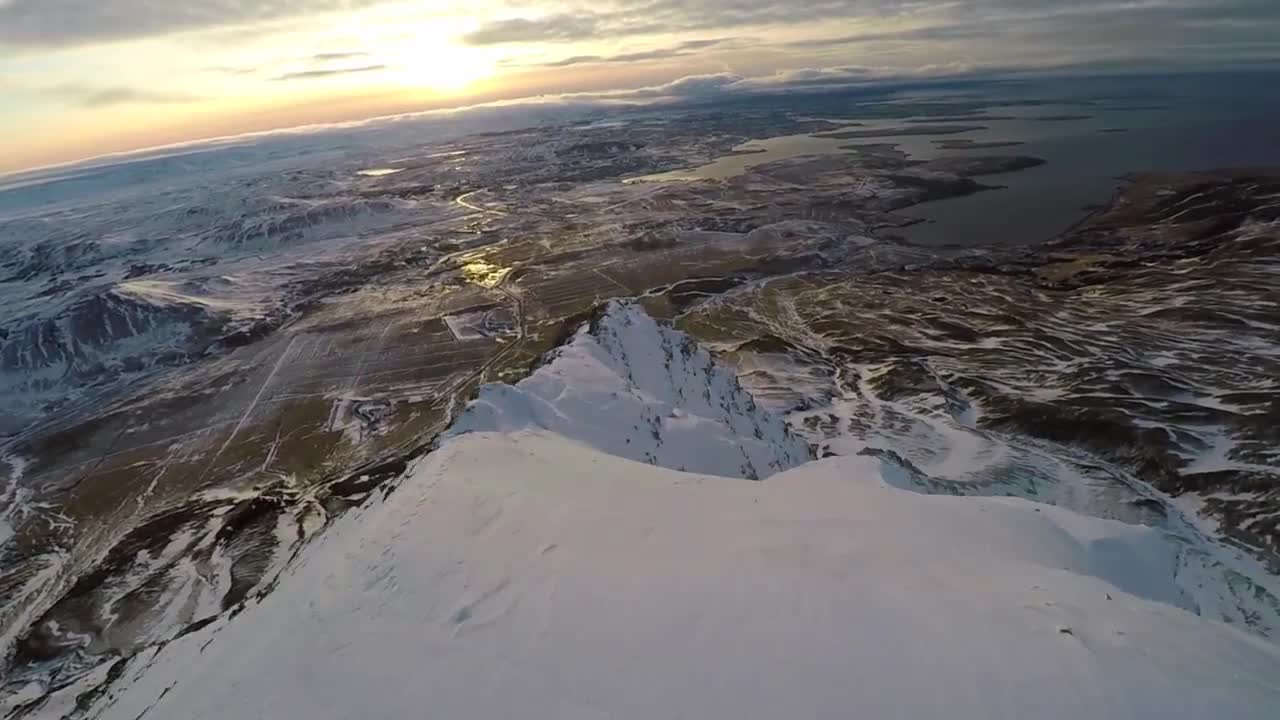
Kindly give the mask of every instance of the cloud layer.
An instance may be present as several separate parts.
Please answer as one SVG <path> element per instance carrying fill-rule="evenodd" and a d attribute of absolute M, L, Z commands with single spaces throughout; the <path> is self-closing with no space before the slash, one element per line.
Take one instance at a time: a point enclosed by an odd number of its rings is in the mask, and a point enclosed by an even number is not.
<path fill-rule="evenodd" d="M 312 79 L 344 75 L 370 73 L 384 70 L 389 67 L 384 64 L 373 64 L 353 67 L 316 69 L 291 72 L 277 76 L 272 80 L 283 81 Z"/>
<path fill-rule="evenodd" d="M 0 44 L 31 47 L 61 47 L 161 35 L 178 31 L 206 29 L 285 18 L 313 13 L 356 9 L 383 3 L 389 0 L 7 0 L 0 0 Z"/>
<path fill-rule="evenodd" d="M 64 84 L 55 86 L 35 89 L 36 94 L 88 108 L 101 108 L 131 104 L 181 104 L 202 101 L 202 97 L 191 94 L 150 90 L 125 86 L 101 86 L 74 84 Z M 14 90 L 25 90 L 19 86 Z"/>
<path fill-rule="evenodd" d="M 695 31 L 731 31 L 741 27 L 836 23 L 876 26 L 911 26 L 907 31 L 850 33 L 852 42 L 922 41 L 932 39 L 983 36 L 1002 41 L 1017 40 L 1018 34 L 1045 37 L 1058 33 L 1062 38 L 1085 40 L 1100 37 L 1133 45 L 1219 44 L 1272 42 L 1280 25 L 1280 3 L 1275 0 L 1076 0 L 1070 4 L 1056 0 L 597 0 L 508 0 L 508 12 L 483 23 L 463 38 L 470 44 L 487 46 L 517 43 L 597 41 Z M 194 3 L 171 0 L 0 0 L 0 45 L 32 47 L 62 47 L 253 23 L 319 13 L 359 9 L 403 0 L 203 0 Z M 479 12 L 474 6 L 458 5 L 458 14 Z"/>
<path fill-rule="evenodd" d="M 1259 22 L 1273 25 L 1280 21 L 1280 4 L 1272 0 L 1077 0 L 1069 4 L 1056 0 L 615 0 L 600 8 L 545 14 L 535 19 L 504 19 L 483 25 L 465 38 L 468 42 L 479 45 L 525 42 L 570 41 L 749 26 L 787 25 L 856 19 L 871 24 L 904 23 L 928 26 L 945 35 L 948 28 L 965 27 L 964 33 L 991 35 L 1046 26 L 1064 28 L 1105 28 L 1119 24 L 1161 36 L 1171 29 L 1245 30 Z M 880 40 L 896 39 L 896 33 L 880 34 Z M 875 33 L 864 33 L 863 38 L 874 39 Z"/>
<path fill-rule="evenodd" d="M 744 39 L 734 38 L 710 38 L 683 42 L 675 45 L 648 50 L 608 55 L 575 55 L 554 61 L 534 63 L 508 63 L 513 66 L 554 68 L 580 65 L 617 64 L 663 60 L 694 55 L 699 51 L 714 47 L 724 48 L 732 46 L 741 47 L 744 43 Z"/>

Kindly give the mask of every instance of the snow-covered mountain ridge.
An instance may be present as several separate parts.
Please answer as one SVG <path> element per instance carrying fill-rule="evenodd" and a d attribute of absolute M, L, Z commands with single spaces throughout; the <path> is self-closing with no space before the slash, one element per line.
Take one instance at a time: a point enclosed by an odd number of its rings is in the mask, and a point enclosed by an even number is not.
<path fill-rule="evenodd" d="M 1015 498 L 937 496 L 921 493 L 891 454 L 809 459 L 809 448 L 740 386 L 733 374 L 685 336 L 654 321 L 635 304 L 611 303 L 522 383 L 485 387 L 432 453 L 412 464 L 394 490 L 339 518 L 270 582 L 273 590 L 156 644 L 58 678 L 51 688 L 34 679 L 11 687 L 0 708 L 16 718 L 395 718 L 428 714 L 454 718 L 529 717 L 872 718 L 1273 718 L 1280 709 L 1280 645 L 1196 614 L 1175 574 L 1178 551 L 1164 530 L 1091 517 Z"/>
<path fill-rule="evenodd" d="M 608 454 L 672 469 L 703 474 L 760 479 L 812 460 L 808 443 L 794 434 L 780 418 L 764 410 L 740 384 L 735 373 L 720 365 L 688 336 L 659 324 L 637 304 L 611 301 L 548 362 L 516 385 L 487 385 L 450 430 L 450 437 L 472 432 L 509 432 L 537 427 L 580 442 Z"/>

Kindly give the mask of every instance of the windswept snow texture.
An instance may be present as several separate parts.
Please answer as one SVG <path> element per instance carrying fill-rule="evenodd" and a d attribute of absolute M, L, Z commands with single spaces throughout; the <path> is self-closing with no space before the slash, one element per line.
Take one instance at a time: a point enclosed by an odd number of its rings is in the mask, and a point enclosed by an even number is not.
<path fill-rule="evenodd" d="M 476 433 L 454 439 L 419 464 L 393 496 L 340 519 L 260 603 L 115 669 L 126 685 L 119 693 L 90 696 L 89 716 L 289 719 L 441 717 L 446 718 L 966 718 L 1221 718 L 1271 720 L 1280 712 L 1280 647 L 1180 609 L 1170 570 L 1173 553 L 1159 532 L 1011 499 L 929 496 L 893 487 L 881 480 L 881 462 L 869 457 L 832 458 L 754 484 L 648 467 L 537 431 L 505 435 Z M 83 686 L 62 692 L 68 703 Z"/>
<path fill-rule="evenodd" d="M 614 301 L 610 303 L 544 366 L 515 386 L 495 384 L 485 387 L 452 429 L 452 435 L 478 431 L 510 432 L 530 428 L 546 429 L 612 455 L 679 470 L 714 475 L 760 479 L 810 460 L 809 445 L 790 431 L 782 420 L 765 411 L 739 384 L 736 374 L 718 365 L 707 352 L 686 335 L 660 325 L 637 305 Z"/>

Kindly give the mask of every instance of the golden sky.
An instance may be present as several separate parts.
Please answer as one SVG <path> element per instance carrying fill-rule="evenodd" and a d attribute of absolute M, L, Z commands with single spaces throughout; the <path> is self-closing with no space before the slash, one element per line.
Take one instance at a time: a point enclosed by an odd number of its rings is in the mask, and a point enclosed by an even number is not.
<path fill-rule="evenodd" d="M 1080 64 L 1177 63 L 1271 60 L 1279 53 L 1280 4 L 1272 0 L 1082 0 L 1068 5 L 1048 0 L 623 0 L 486 0 L 427 2 L 416 0 L 205 0 L 199 3 L 168 0 L 0 0 L 0 172 L 209 137 L 542 95 L 589 93 L 659 85 L 687 76 L 716 74 L 744 78 L 826 77 L 822 73 L 875 76 Z"/>

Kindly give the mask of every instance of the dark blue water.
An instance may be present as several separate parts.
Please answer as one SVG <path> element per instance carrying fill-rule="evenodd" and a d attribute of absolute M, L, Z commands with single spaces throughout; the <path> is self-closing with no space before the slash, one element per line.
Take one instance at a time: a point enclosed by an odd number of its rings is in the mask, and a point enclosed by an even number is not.
<path fill-rule="evenodd" d="M 939 152 L 933 138 L 897 138 L 900 148 L 919 158 L 959 154 L 1021 154 L 1044 158 L 1049 164 L 1027 171 L 981 178 L 983 183 L 1005 185 L 1006 189 L 916 206 L 903 214 L 929 221 L 900 231 L 908 240 L 928 245 L 1042 242 L 1065 230 L 1087 214 L 1087 207 L 1107 203 L 1121 183 L 1120 176 L 1137 171 L 1182 171 L 1228 167 L 1280 166 L 1280 74 L 1251 73 L 1238 75 L 1052 80 L 998 86 L 967 97 L 991 101 L 990 115 L 1015 115 L 1017 119 L 980 122 L 989 129 L 948 138 L 1023 141 L 1024 145 L 1007 148 Z M 1050 105 L 1003 107 L 1001 102 L 1048 98 L 1061 101 Z M 1087 119 L 1048 122 L 1035 119 L 1054 115 L 1088 115 Z"/>

